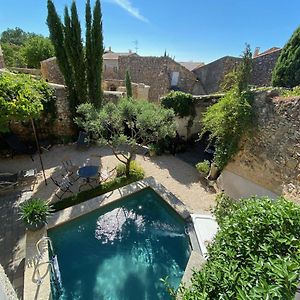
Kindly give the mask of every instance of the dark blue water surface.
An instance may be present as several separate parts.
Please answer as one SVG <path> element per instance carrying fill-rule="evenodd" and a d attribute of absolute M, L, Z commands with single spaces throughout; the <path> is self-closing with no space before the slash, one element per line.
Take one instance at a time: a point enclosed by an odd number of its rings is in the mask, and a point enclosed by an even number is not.
<path fill-rule="evenodd" d="M 55 228 L 49 231 L 49 236 L 52 240 L 57 255 L 60 268 L 63 287 L 63 292 L 61 296 L 54 299 L 68 299 L 141 300 L 170 299 L 165 287 L 159 279 L 168 276 L 169 283 L 175 288 L 179 286 L 190 252 L 189 241 L 185 233 L 183 220 L 163 202 L 161 198 L 151 189 L 146 189 L 98 210 Z"/>

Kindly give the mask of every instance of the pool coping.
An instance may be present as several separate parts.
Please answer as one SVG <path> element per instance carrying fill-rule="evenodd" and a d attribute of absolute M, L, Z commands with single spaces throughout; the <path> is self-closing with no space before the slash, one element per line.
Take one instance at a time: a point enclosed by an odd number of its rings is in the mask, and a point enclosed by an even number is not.
<path fill-rule="evenodd" d="M 47 236 L 47 230 L 48 230 L 96 210 L 110 204 L 139 191 L 149 188 L 153 190 L 186 222 L 192 250 L 201 254 L 197 239 L 195 239 L 195 230 L 192 222 L 191 215 L 184 203 L 178 199 L 175 195 L 166 189 L 163 185 L 159 183 L 152 177 L 148 177 L 139 181 L 138 181 L 104 194 L 81 203 L 57 212 L 51 216 L 46 227 L 37 232 L 32 232 L 28 231 L 26 235 L 26 260 L 24 276 L 24 300 L 28 300 L 37 299 L 46 300 L 50 299 L 51 294 L 50 285 L 50 273 L 46 274 L 42 284 L 38 286 L 33 279 L 35 272 L 36 263 L 32 265 L 32 257 L 37 257 L 38 255 L 35 245 L 42 236 Z M 41 258 L 44 263 L 48 259 L 48 249 L 45 250 L 46 255 Z M 189 271 L 186 268 L 185 272 Z"/>

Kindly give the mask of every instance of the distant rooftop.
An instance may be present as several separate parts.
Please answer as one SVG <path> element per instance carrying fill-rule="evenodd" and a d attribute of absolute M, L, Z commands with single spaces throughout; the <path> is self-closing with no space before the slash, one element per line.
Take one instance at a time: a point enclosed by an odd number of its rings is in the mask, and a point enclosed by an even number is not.
<path fill-rule="evenodd" d="M 195 62 L 192 61 L 188 62 L 177 62 L 183 66 L 187 69 L 191 71 L 204 65 L 204 63 L 202 62 Z"/>
<path fill-rule="evenodd" d="M 265 55 L 270 54 L 274 52 L 279 51 L 282 49 L 278 47 L 273 47 L 269 49 L 268 49 L 265 51 L 260 53 L 260 47 L 256 47 L 254 52 L 253 54 L 253 58 L 255 58 Z"/>
<path fill-rule="evenodd" d="M 129 56 L 133 55 L 136 56 L 138 55 L 130 50 L 128 51 L 130 52 L 114 52 L 110 49 L 112 48 L 110 46 L 109 49 L 105 51 L 103 55 L 103 59 L 118 59 L 120 55 L 121 56 Z"/>

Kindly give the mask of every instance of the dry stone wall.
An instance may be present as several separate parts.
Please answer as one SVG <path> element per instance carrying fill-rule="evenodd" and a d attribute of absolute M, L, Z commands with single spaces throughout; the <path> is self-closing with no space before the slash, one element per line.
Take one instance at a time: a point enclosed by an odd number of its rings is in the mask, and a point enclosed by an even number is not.
<path fill-rule="evenodd" d="M 254 105 L 257 117 L 258 125 L 253 134 L 242 141 L 240 151 L 228 165 L 226 170 L 236 174 L 265 188 L 278 195 L 283 195 L 300 204 L 300 97 L 288 98 L 273 97 L 275 93 L 269 92 L 258 92 L 255 98 Z"/>
<path fill-rule="evenodd" d="M 43 114 L 39 120 L 36 120 L 36 124 L 38 131 L 39 136 L 42 140 L 46 139 L 48 140 L 51 136 L 56 138 L 63 139 L 67 137 L 75 135 L 75 129 L 72 122 L 71 114 L 69 110 L 68 93 L 64 85 L 50 84 L 51 87 L 55 89 L 56 101 L 57 115 L 56 120 L 52 121 L 50 116 Z M 25 140 L 33 140 L 34 138 L 30 122 L 18 121 L 20 122 L 13 122 L 10 124 L 11 130 Z"/>

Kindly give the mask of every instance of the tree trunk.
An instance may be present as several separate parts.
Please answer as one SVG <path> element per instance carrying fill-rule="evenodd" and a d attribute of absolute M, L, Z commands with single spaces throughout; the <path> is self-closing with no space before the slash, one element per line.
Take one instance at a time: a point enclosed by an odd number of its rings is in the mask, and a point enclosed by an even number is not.
<path fill-rule="evenodd" d="M 132 160 L 133 155 L 134 154 L 130 153 L 129 158 L 127 160 L 126 165 L 125 174 L 127 178 L 130 176 L 130 164 Z"/>

